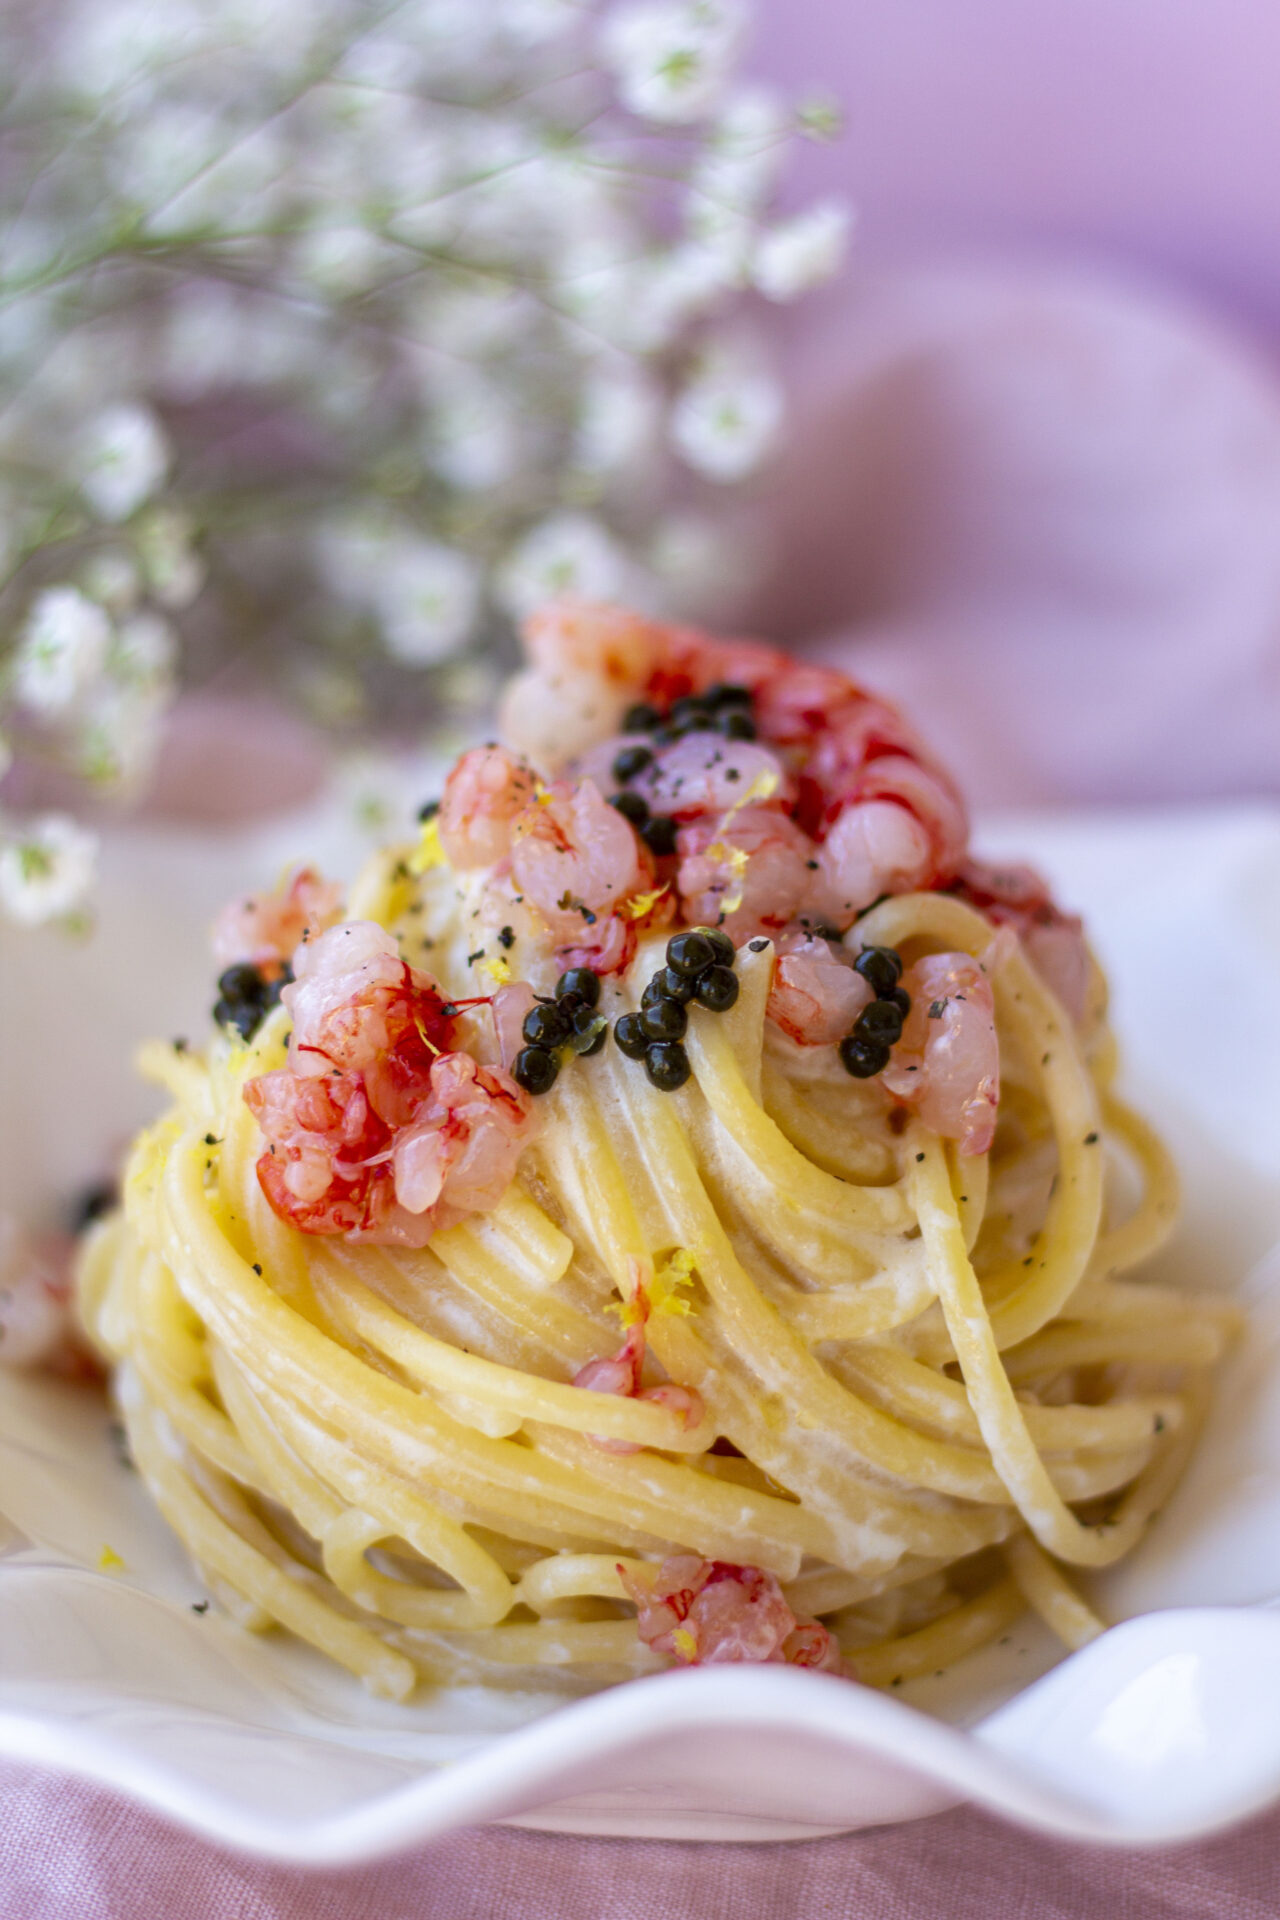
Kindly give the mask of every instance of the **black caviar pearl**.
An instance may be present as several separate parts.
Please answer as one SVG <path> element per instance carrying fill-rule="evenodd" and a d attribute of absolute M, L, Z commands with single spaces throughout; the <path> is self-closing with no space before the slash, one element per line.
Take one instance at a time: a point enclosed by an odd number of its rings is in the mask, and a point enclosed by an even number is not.
<path fill-rule="evenodd" d="M 677 828 L 673 818 L 663 815 L 654 815 L 639 829 L 640 836 L 648 848 L 655 856 L 664 857 L 675 853 Z"/>
<path fill-rule="evenodd" d="M 874 1042 L 860 1039 L 851 1034 L 839 1042 L 838 1053 L 841 1063 L 847 1072 L 854 1077 L 864 1079 L 873 1077 L 881 1072 L 889 1062 L 890 1052 L 887 1046 Z"/>
<path fill-rule="evenodd" d="M 532 1048 L 551 1049 L 565 1042 L 570 1030 L 570 1020 L 565 1008 L 553 1002 L 538 1002 L 523 1019 L 522 1033 L 525 1040 Z"/>
<path fill-rule="evenodd" d="M 706 705 L 715 712 L 733 707 L 751 707 L 753 697 L 750 689 L 738 684 L 730 683 L 717 683 L 706 691 L 702 697 Z"/>
<path fill-rule="evenodd" d="M 882 996 L 887 1004 L 893 1005 L 899 1008 L 904 1020 L 911 1010 L 911 998 L 904 988 L 897 988 L 890 994 Z"/>
<path fill-rule="evenodd" d="M 645 1069 L 651 1083 L 661 1091 L 675 1091 L 690 1078 L 691 1067 L 685 1048 L 677 1041 L 658 1041 L 650 1045 L 645 1052 Z"/>
<path fill-rule="evenodd" d="M 574 967 L 565 971 L 556 982 L 555 997 L 560 1001 L 567 995 L 576 995 L 585 1006 L 593 1008 L 598 1004 L 600 996 L 600 983 L 598 975 L 588 967 Z"/>
<path fill-rule="evenodd" d="M 596 1052 L 604 1043 L 607 1032 L 607 1021 L 593 1006 L 579 1005 L 573 1013 L 568 1043 L 575 1054 L 588 1056 Z"/>
<path fill-rule="evenodd" d="M 649 1006 L 643 1007 L 639 1017 L 641 1028 L 648 1040 L 653 1042 L 676 1041 L 682 1039 L 686 1031 L 688 1018 L 685 1007 L 678 1002 L 667 998 L 656 998 Z"/>
<path fill-rule="evenodd" d="M 228 967 L 220 976 L 217 983 L 220 998 L 233 1004 L 242 1002 L 255 1003 L 261 999 L 266 984 L 258 968 L 248 962 L 238 962 Z"/>
<path fill-rule="evenodd" d="M 877 1000 L 872 1002 L 858 1015 L 853 1028 L 853 1037 L 868 1042 L 891 1046 L 901 1038 L 903 1019 L 901 1009 L 890 1000 Z"/>
<path fill-rule="evenodd" d="M 740 986 L 737 976 L 731 968 L 720 965 L 714 965 L 697 978 L 695 993 L 699 1004 L 716 1013 L 725 1012 L 733 1006 L 739 996 Z"/>
<path fill-rule="evenodd" d="M 621 1051 L 629 1058 L 637 1059 L 644 1056 L 650 1044 L 641 1026 L 639 1014 L 628 1013 L 619 1017 L 614 1026 L 615 1041 Z"/>
<path fill-rule="evenodd" d="M 666 963 L 679 974 L 696 975 L 717 962 L 718 956 L 716 947 L 706 931 L 699 929 L 692 929 L 673 936 L 666 945 Z"/>
<path fill-rule="evenodd" d="M 622 732 L 627 733 L 637 733 L 650 732 L 660 725 L 663 717 L 659 709 L 647 702 L 637 702 L 628 708 L 622 719 Z"/>
<path fill-rule="evenodd" d="M 92 1224 L 119 1204 L 120 1196 L 115 1183 L 104 1182 L 88 1187 L 75 1197 L 70 1210 L 70 1229 L 73 1234 L 81 1234 Z"/>
<path fill-rule="evenodd" d="M 642 833 L 650 821 L 650 809 L 648 803 L 642 795 L 626 789 L 610 796 L 609 804 L 615 808 L 637 831 Z"/>
<path fill-rule="evenodd" d="M 428 799 L 418 810 L 417 818 L 420 823 L 426 824 L 436 817 L 440 809 L 441 803 L 440 799 Z"/>
<path fill-rule="evenodd" d="M 716 963 L 726 966 L 732 966 L 736 958 L 736 950 L 733 940 L 722 928 L 702 928 L 698 930 L 703 933 L 714 949 Z"/>
<path fill-rule="evenodd" d="M 651 748 L 641 744 L 634 744 L 621 749 L 612 763 L 612 775 L 621 785 L 625 785 L 651 765 L 654 757 Z"/>
<path fill-rule="evenodd" d="M 735 708 L 729 708 L 717 714 L 714 722 L 716 730 L 729 740 L 744 741 L 754 741 L 757 737 L 756 723 L 749 713 Z"/>
<path fill-rule="evenodd" d="M 854 966 L 878 996 L 888 996 L 896 989 L 903 970 L 902 962 L 898 954 L 891 948 L 874 946 L 864 948 L 854 961 Z"/>
<path fill-rule="evenodd" d="M 679 725 L 689 720 L 706 721 L 709 713 L 708 705 L 703 697 L 695 694 L 690 694 L 676 699 L 672 704 L 667 720 L 668 725 Z"/>
<path fill-rule="evenodd" d="M 263 1009 L 256 1004 L 240 1002 L 235 1003 L 220 998 L 214 1008 L 214 1019 L 218 1024 L 231 1027 L 246 1041 L 252 1038 L 263 1019 Z"/>
<path fill-rule="evenodd" d="M 673 1000 L 680 1004 L 686 1004 L 693 996 L 698 976 L 680 974 L 673 967 L 665 966 L 656 973 L 646 987 L 642 1004 L 648 1004 L 651 999 L 664 998 Z"/>
<path fill-rule="evenodd" d="M 529 1093 L 537 1095 L 548 1092 L 557 1078 L 559 1066 L 555 1055 L 541 1046 L 531 1045 L 517 1053 L 513 1066 L 513 1075 L 518 1084 Z"/>
<path fill-rule="evenodd" d="M 678 716 L 673 715 L 657 738 L 664 744 L 673 743 L 699 731 L 705 732 L 714 730 L 716 723 L 715 718 L 705 709 L 699 708 Z"/>

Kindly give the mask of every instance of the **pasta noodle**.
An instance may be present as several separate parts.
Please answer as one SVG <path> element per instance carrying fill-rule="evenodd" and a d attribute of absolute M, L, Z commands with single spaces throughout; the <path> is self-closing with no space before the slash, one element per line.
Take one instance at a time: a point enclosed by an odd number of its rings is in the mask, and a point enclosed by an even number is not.
<path fill-rule="evenodd" d="M 261 1167 L 268 1124 L 244 1097 L 295 1063 L 303 980 L 243 1038 L 225 1023 L 203 1052 L 148 1045 L 139 1062 L 173 1104 L 134 1144 L 120 1211 L 93 1227 L 80 1257 L 79 1307 L 90 1336 L 113 1364 L 132 1453 L 156 1503 L 218 1592 L 238 1597 L 249 1620 L 283 1626 L 391 1698 L 406 1699 L 420 1680 L 509 1679 L 557 1670 L 590 1685 L 653 1669 L 688 1644 L 639 1632 L 658 1569 L 701 1566 L 681 1606 L 727 1569 L 745 1591 L 776 1596 L 796 1648 L 816 1621 L 859 1679 L 882 1686 L 943 1667 L 1003 1632 L 1028 1604 L 1071 1647 L 1103 1629 L 1074 1579 L 1129 1552 L 1176 1481 L 1203 1412 L 1206 1376 L 1234 1330 L 1229 1306 L 1123 1277 L 1157 1250 L 1175 1218 L 1176 1178 L 1159 1139 L 1114 1093 L 1114 1048 L 1097 1010 L 1074 1019 L 1022 940 L 977 892 L 902 886 L 850 919 L 835 958 L 888 949 L 917 981 L 931 958 L 967 966 L 993 1003 L 1002 1093 L 987 1139 L 939 1131 L 926 1100 L 843 1070 L 832 1045 L 797 1044 L 776 1021 L 789 945 L 781 930 L 737 943 L 732 1006 L 687 1005 L 682 1084 L 666 1085 L 620 1039 L 664 959 L 668 929 L 637 914 L 624 965 L 594 967 L 616 1039 L 561 1059 L 497 1199 L 441 1216 L 416 1242 L 292 1219 Z M 451 867 L 429 827 L 422 841 L 380 853 L 351 889 L 342 926 L 372 923 L 458 1000 L 442 1010 L 502 1084 L 511 1058 L 483 1035 L 505 963 L 465 862 Z M 600 1365 L 631 1370 L 630 1386 L 593 1384 Z M 537 927 L 516 930 L 537 961 Z"/>

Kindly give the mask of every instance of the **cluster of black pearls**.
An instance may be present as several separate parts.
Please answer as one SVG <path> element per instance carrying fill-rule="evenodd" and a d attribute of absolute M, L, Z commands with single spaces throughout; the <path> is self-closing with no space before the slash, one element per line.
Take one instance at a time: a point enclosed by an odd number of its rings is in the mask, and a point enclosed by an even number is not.
<path fill-rule="evenodd" d="M 622 1015 L 614 1026 L 615 1041 L 624 1055 L 643 1060 L 650 1083 L 663 1091 L 674 1091 L 689 1079 L 691 1067 L 683 1041 L 687 1028 L 689 1003 L 696 1003 L 713 1012 L 726 1012 L 738 999 L 739 983 L 734 971 L 735 949 L 731 938 L 719 929 L 698 928 L 680 932 L 667 941 L 665 965 L 654 974 L 643 991 L 639 1012 Z"/>
<path fill-rule="evenodd" d="M 526 1044 L 517 1054 L 512 1067 L 513 1077 L 524 1090 L 535 1095 L 548 1093 L 555 1082 L 565 1053 L 587 1056 L 597 1053 L 607 1041 L 608 1023 L 598 1009 L 601 982 L 595 972 L 585 966 L 568 969 L 557 981 L 553 999 L 540 999 L 525 1017 L 521 1031 Z"/>
<path fill-rule="evenodd" d="M 872 946 L 864 948 L 854 961 L 854 966 L 877 996 L 858 1016 L 850 1033 L 839 1043 L 838 1052 L 842 1064 L 853 1077 L 870 1078 L 880 1073 L 889 1062 L 891 1048 L 901 1038 L 904 1021 L 911 1008 L 910 995 L 899 985 L 903 970 L 901 958 L 893 948 Z"/>
<path fill-rule="evenodd" d="M 622 723 L 624 733 L 651 735 L 653 747 L 635 741 L 619 750 L 611 769 L 620 790 L 609 799 L 656 857 L 665 857 L 676 852 L 676 822 L 669 815 L 653 814 L 646 799 L 629 785 L 654 762 L 654 750 L 699 731 L 715 733 L 729 740 L 755 740 L 757 731 L 751 712 L 752 695 L 747 688 L 719 683 L 702 694 L 678 698 L 666 713 L 650 703 L 637 703 L 627 710 Z"/>
<path fill-rule="evenodd" d="M 254 1036 L 264 1020 L 280 1001 L 282 989 L 294 979 L 292 968 L 286 963 L 270 978 L 249 961 L 234 963 L 222 973 L 218 981 L 219 997 L 213 1009 L 213 1018 L 218 1024 L 231 1027 L 247 1042 Z"/>

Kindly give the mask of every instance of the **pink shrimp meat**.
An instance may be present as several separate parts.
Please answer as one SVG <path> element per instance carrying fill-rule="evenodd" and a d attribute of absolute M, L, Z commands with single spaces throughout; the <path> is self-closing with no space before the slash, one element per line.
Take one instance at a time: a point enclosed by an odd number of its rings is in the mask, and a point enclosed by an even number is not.
<path fill-rule="evenodd" d="M 924 1125 L 943 1137 L 957 1141 L 962 1156 L 987 1153 L 994 1137 L 999 1097 L 999 1055 L 992 988 L 982 965 L 964 953 L 939 953 L 925 956 L 909 968 L 903 982 L 913 1001 L 899 1043 L 881 1077 L 889 1093 L 916 1112 Z"/>
<path fill-rule="evenodd" d="M 619 1567 L 622 1583 L 636 1606 L 638 1637 L 654 1650 L 687 1665 L 734 1663 L 795 1664 L 844 1675 L 846 1670 L 836 1638 L 818 1622 L 799 1619 L 786 1601 L 775 1575 L 759 1568 L 705 1560 L 691 1554 L 669 1556 L 650 1576 L 636 1576 Z"/>

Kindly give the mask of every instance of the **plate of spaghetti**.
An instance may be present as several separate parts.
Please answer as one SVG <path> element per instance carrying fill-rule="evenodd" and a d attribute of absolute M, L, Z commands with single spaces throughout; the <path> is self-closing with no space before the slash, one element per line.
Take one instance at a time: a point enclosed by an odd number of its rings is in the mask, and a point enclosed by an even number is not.
<path fill-rule="evenodd" d="M 1223 1367 L 1239 1369 L 1245 1314 L 1229 1283 L 1178 1254 L 1178 1153 L 1122 1090 L 1105 977 L 1080 921 L 1032 866 L 974 850 L 962 796 L 899 712 L 837 671 L 610 608 L 560 602 L 533 620 L 493 738 L 466 751 L 422 805 L 414 830 L 341 879 L 315 855 L 222 906 L 197 996 L 212 1007 L 205 1032 L 144 1043 L 137 1063 L 165 1102 L 128 1148 L 118 1192 L 79 1239 L 68 1328 L 47 1273 L 11 1262 L 2 1319 L 9 1358 L 108 1373 L 121 1450 L 103 1448 L 101 1403 L 71 1387 L 11 1376 L 1 1445 L 30 1461 L 56 1418 L 62 1437 L 6 1508 L 17 1531 L 0 1569 L 0 1610 L 15 1657 L 5 1728 L 96 1723 L 76 1760 L 225 1839 L 299 1857 L 359 1857 L 459 1820 L 507 1815 L 612 1831 L 779 1835 L 907 1816 L 965 1793 L 1062 1830 L 1107 1831 L 1108 1810 L 1082 1812 L 1085 1776 L 1018 1783 L 1018 1733 L 1072 1673 L 1074 1710 L 1132 1677 L 1147 1620 L 1105 1632 L 1115 1614 L 1186 1600 L 1267 1599 L 1152 1575 L 1151 1537 L 1185 1474 L 1212 1477 Z M 315 1793 L 267 1811 L 230 1787 L 226 1727 L 265 1727 Z M 54 1615 L 109 1651 L 59 1692 L 46 1641 Z M 168 1673 L 125 1739 L 103 1701 L 136 1662 Z M 792 1781 L 730 1753 L 740 1726 L 767 1726 L 773 1756 L 799 1748 Z M 1122 1838 L 1158 1829 L 1178 1795 L 1147 1763 L 1148 1814 L 1114 1815 Z M 179 1790 L 152 1750 L 178 1714 L 188 1745 Z M 1266 1642 L 1267 1686 L 1280 1691 L 1279 1621 L 1246 1616 Z M 81 1482 L 74 1514 L 52 1488 L 71 1459 Z"/>

